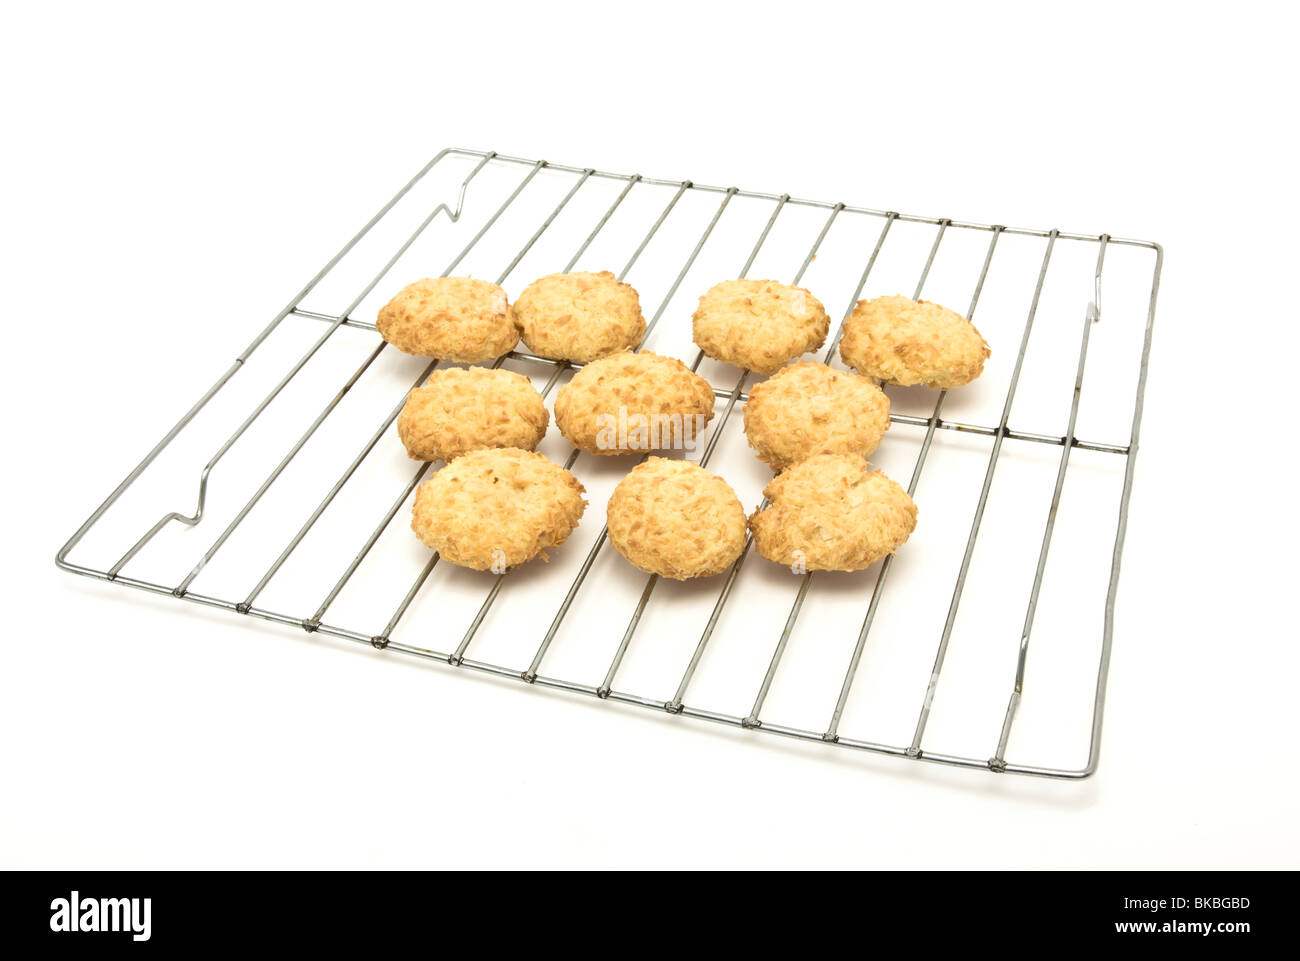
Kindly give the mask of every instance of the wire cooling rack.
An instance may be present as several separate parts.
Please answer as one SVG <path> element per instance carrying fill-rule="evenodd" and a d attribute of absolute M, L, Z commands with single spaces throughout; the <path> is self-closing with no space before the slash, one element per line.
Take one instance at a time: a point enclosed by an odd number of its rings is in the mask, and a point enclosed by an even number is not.
<path fill-rule="evenodd" d="M 60 549 L 57 564 L 74 573 L 423 659 L 601 700 L 813 743 L 1002 773 L 1081 779 L 1097 769 L 1115 606 L 1162 256 L 1158 244 L 1108 236 L 987 225 L 576 167 L 470 150 L 441 151 L 370 220 L 249 344 Z M 391 429 L 407 392 L 439 365 L 387 349 L 370 319 L 395 290 L 446 263 L 443 272 L 488 275 L 515 295 L 533 277 L 560 270 L 613 267 L 637 287 L 650 320 L 643 346 L 687 359 L 714 384 L 718 407 L 704 450 L 684 453 L 724 475 L 752 506 L 771 475 L 746 448 L 736 412 L 751 376 L 707 359 L 691 344 L 689 318 L 696 296 L 720 279 L 749 274 L 809 285 L 841 323 L 859 297 L 901 292 L 964 309 L 994 346 L 982 379 L 954 392 L 890 388 L 892 428 L 872 461 L 907 483 L 920 508 L 920 524 L 908 546 L 866 573 L 795 573 L 745 553 L 724 575 L 683 585 L 640 574 L 607 547 L 601 507 L 634 458 L 583 458 L 552 430 L 540 449 L 575 471 L 588 487 L 590 505 L 583 524 L 551 560 L 495 576 L 440 565 L 406 529 L 412 492 L 433 466 L 408 461 Z M 497 361 L 530 376 L 548 397 L 576 368 L 518 350 Z M 836 364 L 837 324 L 822 358 Z M 1007 760 L 1010 746 L 1034 763 Z"/>

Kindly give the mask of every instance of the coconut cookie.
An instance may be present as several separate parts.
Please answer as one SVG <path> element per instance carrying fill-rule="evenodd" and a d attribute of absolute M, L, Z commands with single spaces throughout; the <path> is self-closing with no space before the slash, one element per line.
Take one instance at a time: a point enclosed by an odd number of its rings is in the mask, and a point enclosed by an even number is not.
<path fill-rule="evenodd" d="M 917 508 L 905 490 L 857 455 L 821 454 L 802 461 L 774 478 L 763 492 L 771 505 L 748 518 L 756 550 L 765 559 L 800 570 L 858 571 L 866 568 L 903 545 L 916 526 Z"/>
<path fill-rule="evenodd" d="M 652 456 L 628 474 L 616 487 L 607 505 L 608 538 L 619 553 L 641 571 L 679 580 L 709 576 L 722 572 L 738 558 L 745 547 L 746 534 L 744 510 L 735 492 L 723 479 L 690 462 Z"/>
<path fill-rule="evenodd" d="M 751 390 L 744 411 L 744 425 L 748 442 L 762 460 L 777 471 L 814 455 L 826 453 L 856 454 L 864 457 L 874 452 L 890 424 L 888 396 L 870 380 L 854 373 L 837 370 L 817 362 L 803 362 L 786 367 Z"/>
<path fill-rule="evenodd" d="M 792 359 L 821 346 L 829 330 L 829 318 L 821 302 L 805 289 L 769 280 L 733 280 L 717 284 L 702 296 L 693 318 L 693 340 L 705 354 L 715 359 L 761 373 L 773 373 Z"/>
<path fill-rule="evenodd" d="M 418 488 L 413 506 L 412 528 L 421 541 L 451 563 L 476 570 L 490 570 L 499 573 L 527 561 L 564 542 L 577 525 L 585 509 L 584 488 L 572 474 L 537 453 L 513 448 L 501 448 L 468 452 L 445 466 Z"/>
<path fill-rule="evenodd" d="M 545 435 L 549 422 L 549 415 L 541 397 L 527 377 L 513 371 L 472 367 L 467 369 L 448 368 L 435 371 L 422 387 L 412 389 L 397 419 L 398 434 L 410 457 L 422 461 L 450 460 L 472 450 L 505 447 L 533 450 Z"/>
<path fill-rule="evenodd" d="M 922 384 L 931 388 L 949 388 L 968 384 L 980 375 L 990 350 L 980 333 L 966 318 L 954 311 L 934 303 L 893 295 L 858 302 L 845 325 L 839 351 L 843 361 L 864 375 L 892 384 L 903 386 Z"/>
<path fill-rule="evenodd" d="M 556 423 L 563 435 L 577 448 L 595 454 L 613 455 L 641 451 L 668 449 L 693 449 L 702 430 L 714 414 L 714 393 L 709 383 L 675 358 L 648 353 L 623 352 L 595 360 L 582 368 L 558 393 L 555 402 Z"/>
<path fill-rule="evenodd" d="M 518 342 L 518 332 L 511 318 L 505 290 L 494 284 L 467 276 L 419 280 L 402 289 L 378 314 L 376 325 L 381 337 L 405 353 L 463 363 L 474 363 L 496 358 L 512 350 Z"/>
<path fill-rule="evenodd" d="M 640 342 L 646 328 L 637 293 L 630 285 L 621 282 L 609 271 L 581 272 L 548 275 L 533 282 L 521 293 L 514 306 L 513 315 L 525 344 L 533 353 L 546 358 L 585 363 L 626 348 L 635 348 Z"/>

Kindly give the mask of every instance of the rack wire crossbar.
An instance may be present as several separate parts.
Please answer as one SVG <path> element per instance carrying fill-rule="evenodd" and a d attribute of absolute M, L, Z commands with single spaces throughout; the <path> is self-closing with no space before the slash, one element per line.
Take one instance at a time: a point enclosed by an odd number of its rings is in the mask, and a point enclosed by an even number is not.
<path fill-rule="evenodd" d="M 1128 516 L 1163 253 L 1155 242 L 933 218 L 773 194 L 584 168 L 451 147 L 437 154 L 303 287 L 83 523 L 57 553 L 56 564 L 69 572 L 423 659 L 607 701 L 803 741 L 959 767 L 1065 779 L 1087 778 L 1097 770 L 1117 591 Z M 692 679 L 746 561 L 752 541 L 726 574 L 705 628 L 672 699 L 657 699 L 614 689 L 618 673 L 659 578 L 649 576 L 603 681 L 589 685 L 541 673 L 548 649 L 608 539 L 604 530 L 597 536 L 527 666 L 511 667 L 469 657 L 471 645 L 489 610 L 509 590 L 509 572 L 498 575 L 458 645 L 445 652 L 398 641 L 391 635 L 439 562 L 436 554 L 422 567 L 385 625 L 367 632 L 326 622 L 333 604 L 432 466 L 419 466 L 311 614 L 297 616 L 257 606 L 260 595 L 335 500 L 398 417 L 404 394 L 265 572 L 240 599 L 225 599 L 192 590 L 194 581 L 387 346 L 380 341 L 334 395 L 197 562 L 175 585 L 130 576 L 123 571 L 153 538 L 173 523 L 195 528 L 203 521 L 209 482 L 223 458 L 341 327 L 374 331 L 374 324 L 351 315 L 421 235 L 440 219 L 459 222 L 471 184 L 489 164 L 523 172 L 516 185 L 443 272 L 451 275 L 543 170 L 575 175 L 575 181 L 496 278 L 502 284 L 585 184 L 594 179 L 624 183 L 563 269 L 572 269 L 634 189 L 641 185 L 671 188 L 671 195 L 618 276 L 627 276 L 686 194 L 716 193 L 721 199 L 647 325 L 644 345 L 735 197 L 772 202 L 772 210 L 739 272 L 745 277 L 784 210 L 799 207 L 826 210 L 826 218 L 792 279 L 797 285 L 838 218 L 846 214 L 879 219 L 880 230 L 824 355 L 829 363 L 846 320 L 897 223 L 929 224 L 937 229 L 912 297 L 920 298 L 943 240 L 952 229 L 986 232 L 989 239 L 966 316 L 974 316 L 999 240 L 1015 234 L 1047 241 L 999 420 L 994 424 L 965 423 L 941 416 L 947 392 L 939 390 L 929 417 L 892 412 L 891 421 L 925 430 L 908 489 L 915 492 L 937 431 L 953 431 L 993 438 L 981 489 L 912 740 L 895 746 L 841 735 L 839 728 L 881 598 L 887 587 L 893 556 L 882 563 L 827 727 L 817 730 L 772 723 L 761 716 L 815 573 L 804 574 L 748 715 L 721 713 L 686 703 Z M 1005 757 L 1024 687 L 1026 658 L 1071 454 L 1078 449 L 1123 457 L 1124 465 L 1106 595 L 1086 765 L 1072 768 L 1015 763 Z M 1030 592 L 1009 699 L 992 756 L 978 757 L 926 751 L 923 741 L 1003 444 L 1007 439 L 1061 448 Z M 239 371 L 279 325 L 290 317 L 323 322 L 326 328 L 206 462 L 200 475 L 195 509 L 165 513 L 112 564 L 101 569 L 67 559 L 91 529 Z M 1122 443 L 1075 436 L 1092 328 L 1101 318 L 1102 278 L 1107 250 L 1116 246 L 1147 248 L 1155 253 L 1129 437 Z M 1009 422 L 1045 278 L 1057 241 L 1065 239 L 1097 244 L 1093 296 L 1083 313 L 1067 429 L 1060 435 L 1012 429 Z M 451 155 L 475 162 L 460 184 L 454 207 L 441 202 L 420 222 L 344 310 L 331 315 L 303 308 L 303 300 L 438 164 Z M 724 406 L 699 461 L 707 464 L 735 408 L 746 400 L 747 370 L 733 384 L 713 387 Z M 515 350 L 496 362 L 523 361 L 553 368 L 541 394 L 548 395 L 564 373 L 582 366 Z M 440 362 L 434 359 L 414 382 L 419 385 Z M 705 356 L 700 351 L 691 368 L 698 370 Z M 580 454 L 575 449 L 565 465 L 571 468 Z"/>

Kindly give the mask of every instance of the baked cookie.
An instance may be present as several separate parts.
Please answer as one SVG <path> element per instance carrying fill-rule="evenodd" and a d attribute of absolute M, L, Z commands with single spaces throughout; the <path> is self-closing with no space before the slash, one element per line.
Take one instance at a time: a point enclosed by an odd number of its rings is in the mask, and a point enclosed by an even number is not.
<path fill-rule="evenodd" d="M 829 330 L 829 318 L 821 302 L 805 289 L 769 280 L 741 280 L 720 282 L 702 296 L 693 318 L 693 340 L 711 358 L 761 373 L 773 373 L 792 359 L 821 346 Z"/>
<path fill-rule="evenodd" d="M 540 395 L 526 376 L 507 370 L 472 367 L 441 369 L 434 372 L 423 386 L 411 390 L 397 420 L 398 433 L 410 457 L 422 461 L 450 460 L 472 450 L 510 446 L 532 451 L 546 434 L 550 416 Z"/>
<path fill-rule="evenodd" d="M 860 456 L 845 454 L 822 454 L 804 460 L 775 477 L 763 492 L 771 505 L 748 518 L 757 552 L 766 559 L 799 570 L 858 571 L 866 568 L 903 545 L 916 526 L 917 508 L 907 492 Z"/>
<path fill-rule="evenodd" d="M 519 334 L 512 320 L 505 291 L 494 283 L 467 277 L 446 277 L 420 280 L 405 287 L 379 311 L 376 326 L 382 337 L 405 353 L 463 363 L 474 363 L 496 358 L 512 350 L 518 342 Z"/>
<path fill-rule="evenodd" d="M 607 505 L 608 536 L 615 549 L 639 570 L 678 580 L 709 576 L 722 572 L 739 557 L 745 546 L 745 517 L 743 507 L 733 489 L 721 478 L 691 462 L 651 456 L 630 472 L 616 487 Z"/>
<path fill-rule="evenodd" d="M 534 354 L 547 358 L 585 363 L 625 348 L 635 348 L 640 342 L 646 328 L 637 293 L 630 285 L 620 282 L 609 270 L 597 273 L 583 272 L 552 274 L 536 280 L 525 288 L 514 305 L 513 316 L 525 344 Z"/>
<path fill-rule="evenodd" d="M 865 457 L 875 450 L 890 425 L 888 396 L 866 377 L 832 368 L 817 362 L 803 362 L 788 366 L 752 389 L 744 409 L 744 425 L 749 444 L 763 461 L 777 471 L 816 454 L 831 453 L 855 454 Z"/>
<path fill-rule="evenodd" d="M 661 449 L 692 449 L 714 412 L 714 391 L 707 381 L 676 359 L 647 352 L 633 353 L 626 351 L 595 360 L 580 369 L 558 393 L 555 402 L 556 423 L 563 435 L 576 447 L 589 453 L 610 455 Z"/>
<path fill-rule="evenodd" d="M 844 362 L 866 376 L 901 386 L 921 384 L 931 388 L 951 388 L 969 383 L 980 375 L 990 350 L 980 333 L 966 318 L 952 310 L 927 301 L 915 301 L 899 294 L 858 302 L 846 323 L 840 345 L 840 355 Z"/>
<path fill-rule="evenodd" d="M 421 541 L 453 564 L 477 570 L 491 570 L 499 574 L 540 554 L 546 560 L 546 549 L 562 544 L 576 527 L 586 507 L 583 485 L 570 473 L 539 454 L 511 447 L 468 452 L 445 466 L 417 488 L 411 526 Z"/>

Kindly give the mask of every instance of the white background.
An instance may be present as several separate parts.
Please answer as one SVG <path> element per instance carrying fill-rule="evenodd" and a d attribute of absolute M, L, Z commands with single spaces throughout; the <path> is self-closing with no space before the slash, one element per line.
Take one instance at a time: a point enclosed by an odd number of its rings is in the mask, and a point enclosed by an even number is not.
<path fill-rule="evenodd" d="M 1297 351 L 1294 13 L 1281 4 L 947 5 L 910 10 L 852 5 L 660 4 L 621 9 L 609 4 L 418 5 L 232 4 L 205 13 L 166 5 L 51 5 L 5 16 L 2 45 L 6 445 L 3 651 L 0 672 L 0 865 L 45 867 L 388 866 L 1300 867 L 1295 706 L 1293 405 L 1287 389 Z M 982 221 L 1151 237 L 1167 247 L 1147 405 L 1120 595 L 1101 773 L 1082 784 L 1007 778 L 803 746 L 454 674 L 56 572 L 54 550 L 262 325 L 424 159 L 448 145 Z"/>

